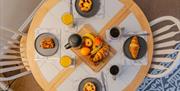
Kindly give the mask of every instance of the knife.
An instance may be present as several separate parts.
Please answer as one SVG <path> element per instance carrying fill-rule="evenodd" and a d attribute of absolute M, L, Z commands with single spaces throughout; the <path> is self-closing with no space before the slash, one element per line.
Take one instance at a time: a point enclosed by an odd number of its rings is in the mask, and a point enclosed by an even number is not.
<path fill-rule="evenodd" d="M 147 36 L 151 34 L 147 33 L 141 33 L 139 34 L 122 34 L 122 36 L 126 37 L 133 36 L 137 36 L 135 35 L 142 36 Z"/>

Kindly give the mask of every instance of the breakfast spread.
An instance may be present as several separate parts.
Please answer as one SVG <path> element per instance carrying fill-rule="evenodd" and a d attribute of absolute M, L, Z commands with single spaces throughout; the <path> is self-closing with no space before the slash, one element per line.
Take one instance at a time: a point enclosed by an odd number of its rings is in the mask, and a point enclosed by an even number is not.
<path fill-rule="evenodd" d="M 98 64 L 100 62 L 109 55 L 110 47 L 106 44 L 105 44 L 101 38 L 97 36 L 94 36 L 94 35 L 90 33 L 87 33 L 83 35 L 83 44 L 81 50 L 80 48 L 81 55 L 85 56 L 89 56 L 88 57 L 93 64 L 94 62 L 94 65 Z"/>
<path fill-rule="evenodd" d="M 89 82 L 85 83 L 85 84 L 83 88 L 83 91 L 96 91 L 96 87 L 94 83 L 90 82 Z"/>
<path fill-rule="evenodd" d="M 79 3 L 80 10 L 83 12 L 87 12 L 91 10 L 93 2 L 92 4 L 92 0 L 80 0 Z"/>
<path fill-rule="evenodd" d="M 98 52 L 97 50 L 97 52 L 94 56 L 92 61 L 95 62 L 101 61 L 102 59 L 109 55 L 109 53 L 110 49 L 108 45 L 103 46 Z"/>
<path fill-rule="evenodd" d="M 50 37 L 45 37 L 47 38 L 43 38 L 40 42 L 40 47 L 44 49 L 51 49 L 55 47 L 55 45 L 54 40 Z"/>
<path fill-rule="evenodd" d="M 133 59 L 136 59 L 138 55 L 140 47 L 139 43 L 138 38 L 137 36 L 133 36 L 130 43 L 129 48 L 130 53 Z"/>
<path fill-rule="evenodd" d="M 116 55 L 116 50 L 110 46 L 107 42 L 103 40 L 102 36 L 97 35 L 97 34 L 92 26 L 88 24 L 85 24 L 80 30 L 78 33 L 81 37 L 82 40 L 81 45 L 80 47 L 76 48 L 71 48 L 71 49 L 77 56 L 81 58 L 84 63 L 90 67 L 93 71 L 98 72 L 107 64 L 114 55 L 115 53 Z"/>

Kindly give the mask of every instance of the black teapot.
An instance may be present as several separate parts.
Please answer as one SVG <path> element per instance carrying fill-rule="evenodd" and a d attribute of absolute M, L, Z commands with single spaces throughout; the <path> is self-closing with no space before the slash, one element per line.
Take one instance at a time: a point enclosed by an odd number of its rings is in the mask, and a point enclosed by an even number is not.
<path fill-rule="evenodd" d="M 67 50 L 68 49 L 72 47 L 76 48 L 81 46 L 82 42 L 82 39 L 80 35 L 78 34 L 72 34 L 68 39 L 68 43 L 64 46 Z"/>

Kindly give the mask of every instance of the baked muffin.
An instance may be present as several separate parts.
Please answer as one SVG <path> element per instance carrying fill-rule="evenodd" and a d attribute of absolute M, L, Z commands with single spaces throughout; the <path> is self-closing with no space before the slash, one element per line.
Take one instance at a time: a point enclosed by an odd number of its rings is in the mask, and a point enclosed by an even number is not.
<path fill-rule="evenodd" d="M 85 83 L 85 84 L 83 88 L 83 91 L 96 91 L 96 87 L 94 83 L 90 82 L 89 82 Z"/>

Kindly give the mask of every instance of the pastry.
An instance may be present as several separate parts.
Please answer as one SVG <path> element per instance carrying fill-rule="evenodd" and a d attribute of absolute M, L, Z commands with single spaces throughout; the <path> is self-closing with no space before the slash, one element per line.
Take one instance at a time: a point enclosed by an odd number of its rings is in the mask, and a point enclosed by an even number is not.
<path fill-rule="evenodd" d="M 129 48 L 130 53 L 133 59 L 136 59 L 137 58 L 140 47 L 139 43 L 138 38 L 137 36 L 133 36 L 130 43 Z"/>
<path fill-rule="evenodd" d="M 85 83 L 85 84 L 83 88 L 83 91 L 96 91 L 96 87 L 94 83 L 90 82 L 89 82 Z"/>
<path fill-rule="evenodd" d="M 97 62 L 101 60 L 107 56 L 109 55 L 109 53 L 110 47 L 108 45 L 104 45 L 94 56 L 92 60 L 93 62 Z"/>
<path fill-rule="evenodd" d="M 47 38 L 42 39 L 40 43 L 40 47 L 44 49 L 50 49 L 55 47 L 55 44 L 53 39 L 49 37 L 45 37 Z"/>
<path fill-rule="evenodd" d="M 80 10 L 83 12 L 87 12 L 91 10 L 92 6 L 92 0 L 80 0 L 79 3 Z"/>

